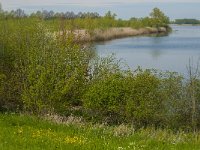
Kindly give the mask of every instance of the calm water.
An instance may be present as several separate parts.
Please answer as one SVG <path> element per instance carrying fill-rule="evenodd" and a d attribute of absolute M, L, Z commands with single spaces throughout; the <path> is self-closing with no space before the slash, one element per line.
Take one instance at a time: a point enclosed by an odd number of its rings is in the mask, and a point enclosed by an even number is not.
<path fill-rule="evenodd" d="M 194 64 L 196 64 L 200 57 L 200 26 L 177 26 L 173 25 L 173 32 L 167 36 L 157 37 L 156 36 L 152 37 L 132 37 L 114 40 L 107 42 L 96 43 L 96 49 L 99 54 L 103 56 L 114 53 L 117 58 L 121 59 L 127 63 L 132 69 L 136 69 L 139 66 L 146 69 L 152 69 L 152 68 L 161 70 L 166 71 L 166 70 L 171 71 L 175 71 L 183 74 L 187 74 L 187 67 L 186 67 L 189 63 L 189 59 L 193 60 Z"/>

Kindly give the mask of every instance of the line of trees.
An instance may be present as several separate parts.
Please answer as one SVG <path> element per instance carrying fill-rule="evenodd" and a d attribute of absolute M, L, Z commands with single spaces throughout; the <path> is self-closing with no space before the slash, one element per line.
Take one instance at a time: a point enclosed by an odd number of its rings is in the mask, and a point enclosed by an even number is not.
<path fill-rule="evenodd" d="M 32 17 L 37 17 L 47 19 L 61 18 L 68 19 L 84 18 L 100 18 L 101 16 L 96 12 L 90 12 L 84 13 L 80 12 L 76 14 L 73 12 L 68 12 L 62 13 L 56 12 L 55 14 L 55 12 L 51 10 L 52 11 L 43 10 L 45 11 L 38 11 L 35 13 L 33 13 L 29 16 Z"/>
<path fill-rule="evenodd" d="M 178 24 L 200 24 L 200 20 L 194 19 L 177 19 L 173 22 L 171 23 Z"/>
<path fill-rule="evenodd" d="M 85 18 L 98 18 L 103 17 L 96 12 L 81 12 L 77 13 L 77 14 L 72 11 L 62 12 L 55 12 L 51 10 L 50 11 L 46 10 L 34 12 L 30 14 L 25 13 L 25 11 L 21 9 L 20 8 L 16 10 L 6 11 L 5 12 L 2 8 L 1 2 L 0 5 L 0 12 L 3 17 L 4 15 L 4 18 L 29 18 L 27 17 L 34 18 L 50 19 L 61 18 L 68 19 Z M 109 10 L 109 12 L 107 14 L 111 12 Z"/>
<path fill-rule="evenodd" d="M 85 17 L 87 18 L 81 17 L 80 19 L 80 15 L 78 18 L 71 19 L 69 18 L 74 18 L 70 15 L 74 13 L 68 13 L 68 14 L 65 18 L 61 17 L 57 17 L 51 18 L 51 14 L 50 16 L 49 13 L 45 13 L 47 15 L 43 15 L 40 13 L 32 13 L 35 15 L 29 16 L 24 15 L 23 11 L 19 11 L 14 15 L 5 17 L 5 11 L 0 15 L 2 19 L 11 19 L 9 20 L 16 19 L 21 19 L 25 21 L 30 20 L 30 21 L 34 19 L 38 20 L 43 20 L 46 26 L 48 26 L 51 30 L 53 32 L 57 31 L 58 28 L 62 28 L 62 30 L 76 30 L 83 29 L 87 30 L 89 34 L 93 34 L 95 30 L 96 29 L 107 30 L 108 28 L 117 27 L 131 27 L 136 29 L 140 28 L 151 27 L 157 28 L 162 27 L 164 27 L 170 30 L 169 23 L 169 18 L 162 13 L 159 9 L 155 8 L 151 13 L 149 17 L 139 18 L 131 18 L 130 20 L 116 19 L 116 14 L 109 11 L 103 16 L 97 17 L 98 16 L 97 14 L 95 18 L 94 15 L 87 15 L 90 16 L 94 16 L 92 17 Z M 23 16 L 27 16 L 25 17 L 15 17 L 20 15 Z M 78 15 L 82 14 L 84 13 L 78 13 L 80 14 Z M 42 16 L 46 16 L 47 17 L 42 17 Z M 14 12 L 16 11 L 11 11 Z"/>
<path fill-rule="evenodd" d="M 95 26 L 94 23 L 98 24 L 99 26 L 105 23 L 109 26 L 112 27 L 114 26 L 119 27 L 128 26 L 137 28 L 140 27 L 148 27 L 146 26 L 153 27 L 167 27 L 169 23 L 169 19 L 160 9 L 156 8 L 153 9 L 149 17 L 139 18 L 132 18 L 128 20 L 116 19 L 116 14 L 109 11 L 103 16 L 100 15 L 96 12 L 80 12 L 76 14 L 77 13 L 71 12 L 55 12 L 51 10 L 50 11 L 46 10 L 34 12 L 30 14 L 26 14 L 24 10 L 20 9 L 9 11 L 4 11 L 1 7 L 1 12 L 0 12 L 2 17 L 7 19 L 18 18 L 38 18 L 46 20 L 54 20 L 60 18 L 67 20 L 73 20 L 80 19 L 84 20 L 84 19 L 92 25 L 89 26 Z M 76 24 L 81 24 L 79 20 L 75 21 L 77 22 L 72 22 L 78 26 L 80 26 Z M 98 20 L 102 21 L 100 22 L 96 21 Z M 92 19 L 90 20 L 86 20 L 88 19 Z"/>
<path fill-rule="evenodd" d="M 48 11 L 49 10 L 37 11 L 35 14 L 34 12 L 29 15 L 25 13 L 25 11 L 21 9 L 16 9 L 18 10 L 13 10 L 9 12 L 8 11 L 4 11 L 4 13 L 2 10 L 4 17 L 7 18 L 29 18 L 27 17 L 34 18 L 50 19 L 61 18 L 68 19 L 85 18 L 100 18 L 101 16 L 96 12 L 90 12 L 84 13 L 80 12 L 76 14 L 75 13 L 71 11 L 71 12 L 68 11 L 64 13 L 62 12 L 58 13 L 60 12 Z"/>

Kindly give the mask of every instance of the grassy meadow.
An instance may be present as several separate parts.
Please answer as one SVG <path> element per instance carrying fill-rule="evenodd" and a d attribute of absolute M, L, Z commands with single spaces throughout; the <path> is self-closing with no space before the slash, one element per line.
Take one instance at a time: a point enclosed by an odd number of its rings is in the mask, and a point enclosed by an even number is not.
<path fill-rule="evenodd" d="M 54 122 L 28 115 L 6 114 L 0 114 L 0 149 L 5 150 L 14 150 L 18 149 L 23 150 L 27 149 L 32 150 L 47 149 L 74 150 L 74 149 L 81 150 L 103 150 L 101 149 L 110 150 L 149 150 L 153 149 L 162 150 L 175 150 L 173 149 L 182 150 L 187 149 L 194 150 L 198 150 L 200 147 L 200 136 L 197 132 L 196 134 L 180 132 L 174 133 L 169 130 L 156 130 L 152 128 L 141 129 L 136 131 L 129 126 L 122 125 L 116 126 L 110 126 L 99 124 L 86 124 L 82 122 L 77 123 L 75 118 L 71 119 L 69 118 L 64 122 L 57 124 Z"/>

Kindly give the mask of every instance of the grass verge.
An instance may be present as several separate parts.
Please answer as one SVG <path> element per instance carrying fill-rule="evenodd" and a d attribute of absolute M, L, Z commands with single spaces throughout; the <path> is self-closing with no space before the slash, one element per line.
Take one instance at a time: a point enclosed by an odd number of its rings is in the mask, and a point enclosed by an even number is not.
<path fill-rule="evenodd" d="M 184 150 L 182 149 L 196 150 L 200 149 L 200 137 L 198 133 L 193 134 L 180 132 L 175 134 L 168 130 L 155 130 L 151 128 L 146 129 L 142 129 L 134 132 L 131 128 L 124 125 L 117 126 L 113 127 L 104 125 L 78 124 L 68 123 L 58 124 L 42 119 L 33 116 L 10 114 L 0 114 L 0 149 L 5 150 L 37 150 L 42 149 L 49 150 L 55 149 L 68 150 L 78 150 L 82 149 L 101 150 L 103 149 L 114 150 L 128 149 L 133 150 L 144 150 L 157 149 L 161 150 L 168 149 L 177 149 Z"/>

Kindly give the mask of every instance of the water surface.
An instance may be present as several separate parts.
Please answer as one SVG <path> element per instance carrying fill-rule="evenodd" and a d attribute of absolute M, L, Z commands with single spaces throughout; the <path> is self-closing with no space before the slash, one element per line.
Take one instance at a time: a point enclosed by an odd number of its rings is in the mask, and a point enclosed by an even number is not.
<path fill-rule="evenodd" d="M 106 42 L 100 42 L 95 44 L 96 49 L 99 55 L 103 56 L 114 53 L 118 59 L 122 59 L 134 70 L 139 66 L 145 69 L 156 69 L 164 71 L 168 70 L 169 71 L 173 71 L 178 72 L 183 74 L 187 74 L 187 67 L 189 63 L 189 60 L 193 60 L 194 64 L 196 64 L 200 57 L 200 26 L 180 26 L 172 25 L 173 32 L 167 36 L 151 36 L 147 37 L 141 36 L 118 39 Z"/>

